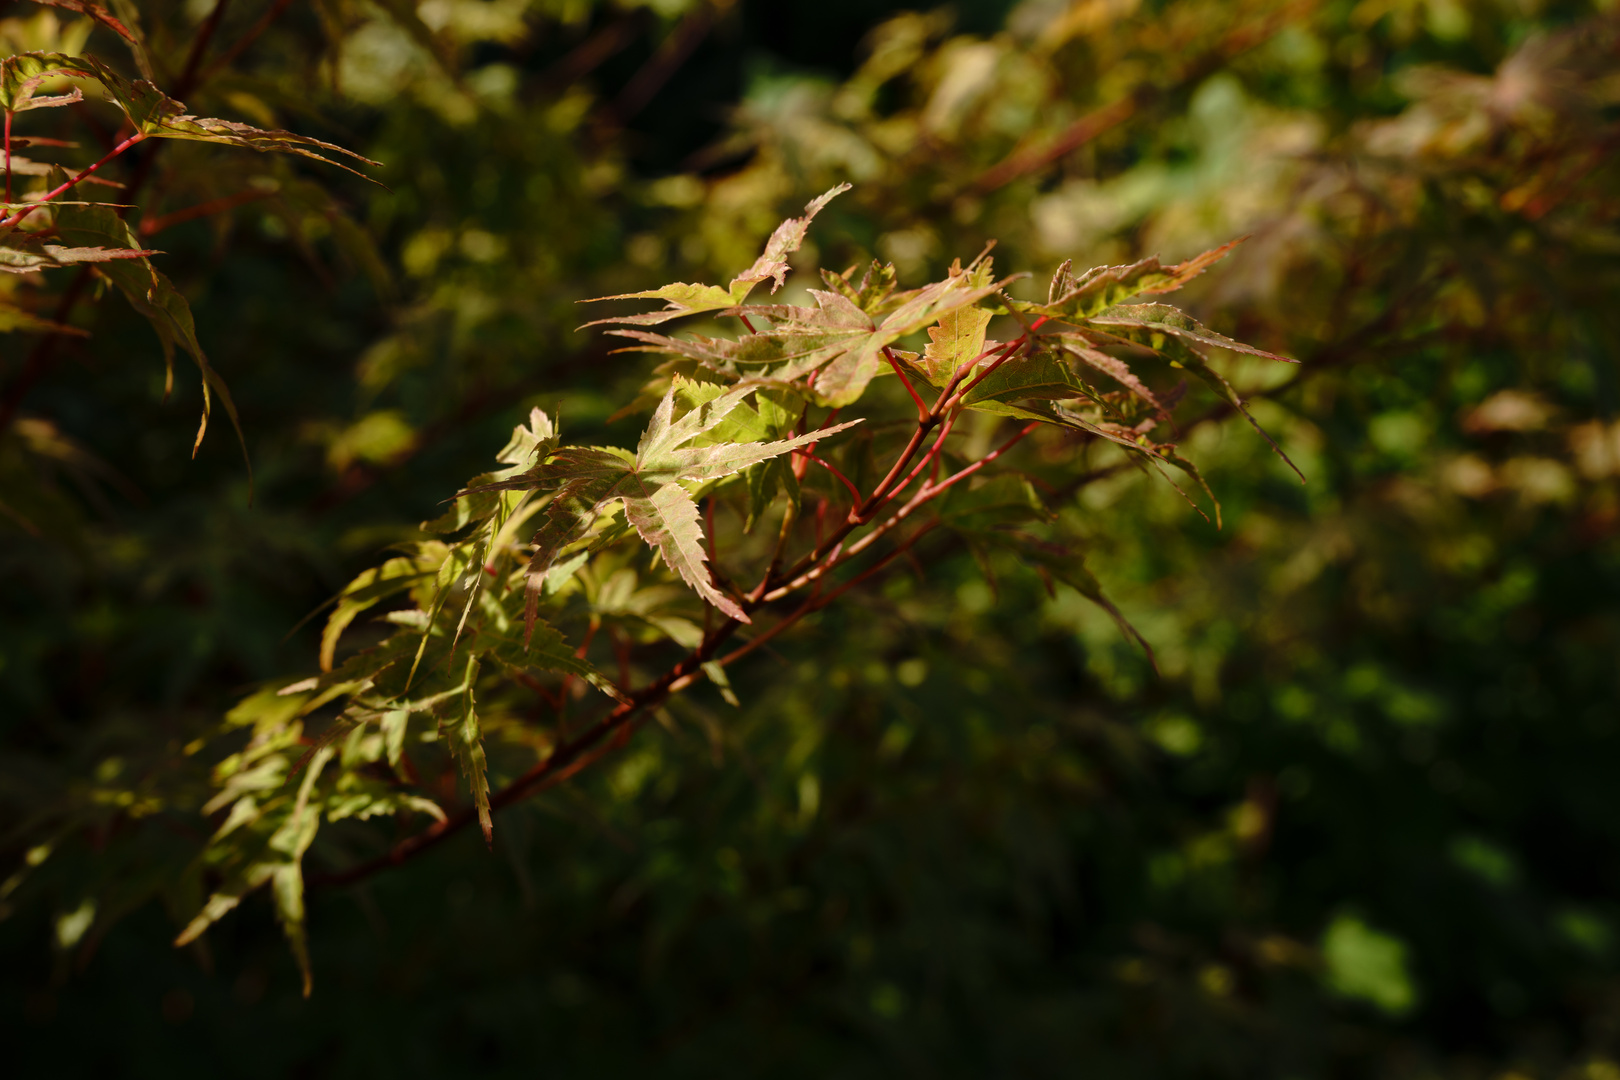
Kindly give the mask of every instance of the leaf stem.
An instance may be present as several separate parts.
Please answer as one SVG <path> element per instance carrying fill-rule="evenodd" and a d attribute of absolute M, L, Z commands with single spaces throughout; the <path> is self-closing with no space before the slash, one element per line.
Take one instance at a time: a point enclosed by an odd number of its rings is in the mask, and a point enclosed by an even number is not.
<path fill-rule="evenodd" d="M 12 162 L 11 145 L 12 125 L 14 112 L 8 109 L 5 113 L 4 122 L 5 190 L 5 202 L 10 203 L 13 197 L 12 186 Z"/>
<path fill-rule="evenodd" d="M 0 228 L 13 227 L 41 206 L 61 195 L 95 172 L 103 165 L 120 155 L 135 145 L 145 140 L 145 133 L 137 132 L 121 142 L 99 160 L 45 195 L 36 204 L 26 207 L 0 222 Z M 7 158 L 9 165 L 9 143 L 8 141 Z"/>
<path fill-rule="evenodd" d="M 793 453 L 804 457 L 822 466 L 840 480 L 852 496 L 853 505 L 859 505 L 862 499 L 860 491 L 843 473 L 830 463 L 819 457 L 807 449 L 794 449 Z"/>
<path fill-rule="evenodd" d="M 925 405 L 897 360 L 890 347 L 884 346 L 883 351 L 884 355 L 912 398 L 918 411 L 919 422 L 926 421 L 930 413 L 929 407 Z"/>

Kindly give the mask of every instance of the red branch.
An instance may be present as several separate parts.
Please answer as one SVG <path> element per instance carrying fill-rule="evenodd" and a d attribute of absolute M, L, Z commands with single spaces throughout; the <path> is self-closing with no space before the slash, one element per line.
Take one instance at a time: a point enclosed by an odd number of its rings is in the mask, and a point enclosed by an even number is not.
<path fill-rule="evenodd" d="M 86 168 L 78 174 L 43 196 L 38 203 L 26 207 L 0 222 L 0 228 L 15 226 L 41 206 L 66 192 L 98 170 L 102 166 L 145 139 L 147 135 L 138 132 L 121 142 L 99 160 Z"/>

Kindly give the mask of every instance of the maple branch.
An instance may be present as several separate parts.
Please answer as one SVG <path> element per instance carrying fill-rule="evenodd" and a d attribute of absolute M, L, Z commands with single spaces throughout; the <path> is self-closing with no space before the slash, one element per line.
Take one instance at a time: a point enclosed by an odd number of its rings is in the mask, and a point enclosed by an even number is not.
<path fill-rule="evenodd" d="M 225 13 L 230 0 L 217 0 L 213 8 L 206 20 L 202 24 L 193 40 L 181 75 L 174 87 L 173 96 L 179 98 L 186 97 L 195 85 L 200 63 Z"/>
<path fill-rule="evenodd" d="M 970 189 L 980 194 L 987 194 L 1021 177 L 1053 163 L 1132 117 L 1138 109 L 1137 96 L 1131 95 L 1096 109 L 1073 122 L 1050 142 L 1042 146 L 1027 146 L 1017 149 L 996 165 L 988 169 L 972 182 Z"/>
<path fill-rule="evenodd" d="M 239 39 L 223 54 L 206 68 L 197 81 L 201 82 L 210 79 L 221 70 L 228 67 L 262 35 L 291 4 L 291 0 L 277 0 L 270 9 Z"/>
<path fill-rule="evenodd" d="M 254 190 L 221 197 L 153 218 L 143 219 L 138 231 L 142 237 L 152 236 L 169 228 L 194 219 L 212 216 L 252 202 L 272 197 L 272 193 Z"/>
<path fill-rule="evenodd" d="M 984 457 L 974 462 L 942 481 L 927 485 L 926 490 L 930 498 L 945 490 L 960 481 L 967 478 L 998 458 L 1041 425 L 1042 421 L 1032 421 L 1026 425 L 1016 434 L 1001 446 Z"/>
<path fill-rule="evenodd" d="M 546 758 L 488 798 L 489 809 L 493 811 L 572 778 L 615 746 L 603 741 L 610 733 L 627 729 L 645 709 L 657 706 L 695 682 L 720 645 L 742 625 L 738 618 L 727 617 L 690 653 L 653 682 L 635 692 L 579 736 L 560 742 Z M 931 489 L 926 486 L 897 514 L 845 553 L 841 541 L 859 522 L 849 521 L 787 573 L 778 576 L 774 568 L 787 534 L 786 519 L 772 568 L 752 594 L 743 598 L 741 606 L 746 614 L 824 575 L 803 576 L 806 559 L 811 565 L 826 561 L 826 569 L 842 564 L 893 528 L 916 507 L 944 490 L 948 483 Z M 432 847 L 478 819 L 477 807 L 468 807 L 398 843 L 378 857 L 337 872 L 309 876 L 310 887 L 350 884 L 399 864 Z M 938 524 L 933 521 L 861 574 L 825 595 L 818 594 L 775 626 L 720 660 L 723 665 L 765 644 L 799 620 L 880 572 Z M 927 432 L 940 422 L 936 415 L 919 420 L 915 433 L 891 471 L 891 477 L 911 463 Z M 933 446 L 906 481 L 906 486 L 938 454 L 954 422 L 948 420 Z M 781 577 L 796 579 L 786 587 L 771 589 Z M 998 456 L 1011 446 L 1011 441 L 993 453 Z"/>
<path fill-rule="evenodd" d="M 620 125 L 646 107 L 674 74 L 690 57 L 713 27 L 723 5 L 706 6 L 687 15 L 671 34 L 660 44 L 654 54 L 623 88 L 607 112 L 609 120 Z"/>

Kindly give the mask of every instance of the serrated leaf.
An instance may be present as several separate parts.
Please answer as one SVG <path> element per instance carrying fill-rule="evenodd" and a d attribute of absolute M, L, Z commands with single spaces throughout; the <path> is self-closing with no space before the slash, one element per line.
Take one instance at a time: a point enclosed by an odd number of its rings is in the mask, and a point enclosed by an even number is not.
<path fill-rule="evenodd" d="M 301 862 L 319 828 L 320 806 L 311 798 L 317 779 L 336 752 L 330 747 L 323 747 L 304 771 L 296 798 L 282 797 L 278 808 L 261 810 L 252 795 L 238 799 L 225 823 L 216 832 L 202 858 L 205 864 L 217 865 L 226 871 L 225 878 L 175 940 L 177 947 L 189 944 L 236 906 L 249 893 L 274 880 L 274 904 L 303 975 L 306 997 L 310 987 L 310 971 L 305 940 Z"/>
<path fill-rule="evenodd" d="M 890 298 L 894 294 L 897 283 L 897 271 L 893 264 L 881 265 L 874 259 L 858 286 L 851 284 L 847 276 L 834 274 L 826 270 L 821 271 L 822 278 L 829 287 L 845 296 L 859 308 L 875 319 L 890 310 Z"/>
<path fill-rule="evenodd" d="M 690 283 L 673 283 L 654 290 L 592 298 L 582 302 L 592 303 L 617 300 L 644 299 L 658 299 L 666 302 L 666 307 L 659 311 L 626 316 L 610 317 L 585 323 L 581 328 L 606 324 L 618 324 L 636 326 L 656 325 L 689 315 L 709 312 L 731 307 L 734 303 L 731 293 L 719 287 Z"/>
<path fill-rule="evenodd" d="M 984 349 L 986 329 L 992 318 L 991 311 L 975 307 L 966 307 L 949 312 L 940 317 L 938 325 L 928 329 L 930 340 L 919 360 L 919 366 L 930 383 L 937 387 L 944 387 L 962 365 L 975 361 Z"/>
<path fill-rule="evenodd" d="M 214 394 L 218 394 L 235 431 L 247 467 L 250 491 L 254 475 L 238 413 L 227 385 L 211 365 L 198 340 L 190 307 L 167 277 L 152 265 L 129 226 L 109 206 L 93 205 L 63 205 L 57 212 L 56 229 L 64 238 L 103 239 L 134 253 L 130 258 L 97 264 L 97 272 L 117 286 L 131 305 L 145 317 L 159 337 L 172 373 L 172 353 L 176 343 L 192 357 L 202 375 L 203 411 L 193 450 L 194 457 L 206 432 Z"/>
<path fill-rule="evenodd" d="M 533 626 L 543 581 L 559 552 L 584 536 L 610 503 L 622 502 L 630 525 L 694 591 L 729 615 L 747 621 L 740 608 L 716 590 L 709 578 L 695 501 L 680 485 L 721 479 L 815 441 L 826 439 L 860 422 L 854 421 L 771 442 L 689 444 L 721 426 L 760 386 L 749 382 L 723 389 L 681 380 L 666 393 L 641 437 L 635 456 L 613 448 L 560 447 L 547 461 L 519 477 L 463 492 L 554 488 L 555 494 L 542 513 L 543 522 L 535 534 L 527 576 L 526 626 Z M 677 394 L 696 404 L 678 418 L 674 417 Z"/>
<path fill-rule="evenodd" d="M 1241 397 L 1226 379 L 1208 363 L 1208 359 L 1194 344 L 1212 345 L 1234 351 L 1290 363 L 1297 361 L 1244 344 L 1209 330 L 1178 309 L 1167 305 L 1121 305 L 1092 321 L 1097 324 L 1120 330 L 1126 337 L 1141 341 L 1192 373 L 1237 410 L 1304 483 L 1304 475 L 1253 417 Z"/>
<path fill-rule="evenodd" d="M 728 616 L 742 622 L 750 622 L 749 618 L 734 601 L 716 588 L 708 571 L 699 511 L 694 499 L 676 483 L 649 487 L 632 478 L 632 490 L 623 496 L 627 518 L 645 543 L 657 550 L 665 563 L 705 600 Z"/>
<path fill-rule="evenodd" d="M 610 300 L 655 299 L 666 301 L 666 307 L 661 311 L 597 320 L 583 324 L 589 326 L 615 323 L 632 326 L 656 325 L 681 317 L 726 309 L 742 303 L 758 282 L 769 279 L 775 282 L 773 292 L 785 282 L 785 276 L 790 268 L 785 257 L 800 248 L 811 219 L 835 196 L 849 189 L 849 184 L 841 184 L 810 202 L 803 217 L 790 219 L 780 224 L 768 240 L 764 251 L 751 268 L 732 280 L 729 288 L 687 283 L 675 283 L 653 290 L 595 298 L 585 301 L 591 303 Z"/>
<path fill-rule="evenodd" d="M 132 127 L 147 138 L 169 138 L 235 146 L 258 151 L 290 154 L 333 165 L 371 182 L 377 182 L 357 170 L 326 155 L 334 153 L 377 168 L 382 164 L 341 146 L 284 130 L 264 129 L 233 121 L 195 116 L 187 113 L 183 104 L 169 97 L 147 80 L 127 81 L 94 57 L 84 57 L 80 63 L 91 68 L 124 112 Z"/>
<path fill-rule="evenodd" d="M 93 79 L 97 77 L 85 59 L 55 52 L 26 52 L 9 56 L 0 61 L 0 108 L 15 113 L 42 106 L 69 104 L 68 100 L 36 99 L 35 95 L 42 84 L 53 75 Z M 73 98 L 72 94 L 62 98 Z"/>
<path fill-rule="evenodd" d="M 1018 310 L 1029 315 L 1037 315 L 1068 322 L 1083 321 L 1136 295 L 1168 293 L 1180 288 L 1225 256 L 1246 238 L 1241 238 L 1178 264 L 1165 268 L 1155 255 L 1130 265 L 1095 267 L 1077 278 L 1068 273 L 1066 262 L 1054 279 L 1051 291 L 1065 290 L 1044 305 L 1016 304 Z"/>
<path fill-rule="evenodd" d="M 24 274 L 79 265 L 110 262 L 120 260 L 141 260 L 160 252 L 145 249 L 98 246 L 68 246 L 46 242 L 40 238 L 12 231 L 7 235 L 0 235 L 0 272 Z"/>
<path fill-rule="evenodd" d="M 799 249 L 815 216 L 834 198 L 851 188 L 851 184 L 843 183 L 829 190 L 806 205 L 804 216 L 786 220 L 774 230 L 763 252 L 750 269 L 737 277 L 730 283 L 729 291 L 734 303 L 741 303 L 757 283 L 769 279 L 773 280 L 773 293 L 783 285 L 790 268 L 785 256 Z"/>
<path fill-rule="evenodd" d="M 388 560 L 381 566 L 364 571 L 345 587 L 323 631 L 320 648 L 319 662 L 322 672 L 332 671 L 336 646 L 343 632 L 359 614 L 389 596 L 405 591 L 418 582 L 433 575 L 433 571 L 422 568 L 415 558 L 397 557 Z"/>
<path fill-rule="evenodd" d="M 456 759 L 474 802 L 486 844 L 492 844 L 492 822 L 486 760 L 482 739 L 482 733 L 476 710 L 475 687 L 479 666 L 476 657 L 468 660 L 459 717 L 441 724 L 441 732 Z"/>
<path fill-rule="evenodd" d="M 995 282 L 980 279 L 975 273 L 963 273 L 906 294 L 906 299 L 878 324 L 844 294 L 810 290 L 818 305 L 814 308 L 761 305 L 754 309 L 777 321 L 772 333 L 785 336 L 802 335 L 808 346 L 807 358 L 789 366 L 779 377 L 792 378 L 815 371 L 813 388 L 818 402 L 829 407 L 844 407 L 858 400 L 881 366 L 882 349 L 905 336 L 924 329 L 948 313 L 971 306 L 998 291 L 1016 278 Z"/>
<path fill-rule="evenodd" d="M 1085 389 L 1069 367 L 1055 350 L 1043 347 L 1015 355 L 999 364 L 962 398 L 965 406 L 983 411 L 996 411 L 982 407 L 988 403 L 1007 403 L 1031 399 L 1064 400 L 1081 396 Z"/>
<path fill-rule="evenodd" d="M 1064 347 L 1068 353 L 1094 369 L 1107 375 L 1125 387 L 1156 411 L 1162 419 L 1168 421 L 1172 418 L 1166 407 L 1140 380 L 1125 361 L 1084 344 L 1068 341 Z"/>
<path fill-rule="evenodd" d="M 1121 305 L 1113 306 L 1088 320 L 1095 325 L 1147 331 L 1160 334 L 1168 334 L 1194 343 L 1288 363 L 1298 363 L 1297 360 L 1243 343 L 1208 329 L 1179 309 L 1167 304 Z"/>

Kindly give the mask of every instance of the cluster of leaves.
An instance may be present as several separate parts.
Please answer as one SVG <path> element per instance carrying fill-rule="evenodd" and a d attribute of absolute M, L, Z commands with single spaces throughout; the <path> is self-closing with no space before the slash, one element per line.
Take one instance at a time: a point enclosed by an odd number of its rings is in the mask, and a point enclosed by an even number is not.
<path fill-rule="evenodd" d="M 261 480 L 259 510 L 241 512 L 240 471 L 159 471 L 144 436 L 159 387 L 102 384 L 114 414 L 52 378 L 3 445 L 7 500 L 56 545 L 16 537 L 5 657 L 14 707 L 4 794 L 19 820 L 9 930 L 83 961 L 112 924 L 160 893 L 179 927 L 266 882 L 297 938 L 301 850 L 313 880 L 372 883 L 319 897 L 308 935 L 324 993 L 293 1036 L 259 1042 L 287 1066 L 319 1045 L 353 1045 L 359 1068 L 531 1044 L 535 1023 L 562 1060 L 712 1064 L 717 1053 L 888 1072 L 923 1060 L 969 1074 L 1084 1060 L 1134 1075 L 1477 1074 L 1480 1059 L 1528 1075 L 1604 1076 L 1613 1057 L 1614 877 L 1589 857 L 1617 835 L 1608 787 L 1617 454 L 1613 418 L 1613 20 L 1580 3 L 1026 3 L 1005 24 L 909 13 L 880 26 L 846 81 L 811 54 L 750 70 L 727 136 L 692 158 L 646 159 L 658 125 L 623 127 L 634 98 L 706 25 L 749 34 L 764 6 L 513 3 L 435 3 L 293 5 L 247 53 L 222 43 L 255 32 L 261 13 L 235 4 L 218 24 L 224 68 L 186 101 L 272 127 L 318 98 L 390 172 L 369 213 L 405 301 L 384 314 L 354 275 L 321 267 L 347 220 L 322 192 L 264 158 L 171 144 L 132 223 L 191 301 L 243 404 Z M 559 443 L 469 483 L 441 534 L 406 531 L 537 402 L 587 445 L 622 441 L 604 418 L 636 394 L 642 372 L 572 338 L 572 301 L 745 266 L 786 206 L 848 179 L 858 187 L 825 208 L 812 266 L 893 262 L 906 281 L 946 281 L 948 257 L 999 237 L 998 262 L 1039 267 L 1077 253 L 1122 268 L 1255 234 L 1218 273 L 1190 282 L 1176 302 L 1207 325 L 1306 361 L 1296 369 L 1237 354 L 1220 369 L 1313 481 L 1299 489 L 1258 440 L 1226 438 L 1224 387 L 1193 380 L 1175 427 L 1164 420 L 1200 359 L 1143 353 L 1218 342 L 1139 295 L 1108 299 L 1138 310 L 1035 324 L 1081 277 L 1041 294 L 1018 283 L 881 345 L 895 313 L 859 298 L 885 276 L 787 274 L 781 305 L 746 305 L 757 334 L 662 337 L 649 322 L 620 324 L 666 363 L 637 405 L 678 425 L 772 369 L 722 422 L 661 457 L 656 485 L 686 517 L 646 522 L 690 573 L 654 566 L 625 504 L 638 454 Z M 1032 340 L 964 397 L 1016 372 L 1029 395 L 967 405 L 915 492 L 974 466 L 1027 423 L 1041 426 L 855 553 L 927 573 L 871 575 L 842 557 L 910 503 L 899 493 L 858 532 L 839 533 L 869 493 L 918 429 L 899 369 L 921 400 L 981 322 L 988 337 Z M 199 497 L 129 512 L 114 489 L 77 563 L 55 520 L 10 487 L 20 455 L 50 461 L 92 494 L 115 477 L 89 450 Z M 175 959 L 116 951 L 166 934 L 141 915 L 59 999 L 65 1012 L 138 969 L 157 994 L 188 986 L 204 1016 L 252 1018 Z M 705 454 L 810 435 L 854 383 L 863 424 L 713 480 L 674 479 Z M 98 332 L 75 356 L 139 350 L 117 305 L 50 317 L 52 273 L 9 276 L 19 310 Z M 643 717 L 658 721 L 611 759 L 502 817 L 496 860 L 475 843 L 472 716 L 492 810 L 584 769 Z M 292 966 L 247 917 L 200 937 L 238 988 Z M 1194 457 L 1227 505 L 1218 534 L 1130 465 L 1177 470 Z M 802 609 L 788 663 L 736 665 L 704 643 L 732 621 L 721 600 L 755 621 L 728 629 L 748 649 Z M 183 71 L 199 12 L 159 3 L 141 11 L 158 72 Z M 781 573 L 821 548 L 836 566 L 776 600 L 750 599 L 791 513 Z M 345 591 L 327 632 L 274 646 L 288 625 L 397 539 L 409 546 Z M 1161 679 L 1085 595 L 1081 542 L 1116 603 L 1153 643 Z M 529 1004 L 504 1010 L 415 992 L 421 971 Z M 232 718 L 225 766 L 204 739 L 241 684 L 280 676 Z M 626 697 L 569 720 L 590 679 L 549 665 L 573 659 Z M 728 321 L 731 289 L 693 287 L 665 298 Z M 551 561 L 522 646 L 536 524 Z M 86 21 L 15 50 L 78 53 Z M 287 675 L 323 651 L 330 671 L 280 697 Z M 349 1038 L 369 1028 L 437 1033 L 381 1045 Z M 675 82 L 658 116 L 702 114 Z M 720 70 L 742 51 L 715 46 L 690 68 Z M 275 254 L 287 241 L 311 272 L 286 273 Z M 148 143 L 80 184 L 137 166 Z M 1073 586 L 1046 595 L 1029 565 Z"/>
<path fill-rule="evenodd" d="M 261 693 L 233 712 L 226 727 L 251 729 L 248 746 L 216 767 L 219 791 L 203 811 L 228 811 L 200 861 L 224 879 L 178 939 L 189 944 L 258 885 L 273 883 L 277 909 L 309 982 L 301 862 L 321 822 L 428 811 L 437 823 L 372 864 L 335 870 L 348 881 L 405 858 L 475 816 L 489 842 L 493 807 L 582 768 L 589 748 L 703 675 L 729 690 L 726 666 L 868 577 L 943 523 L 980 549 L 1009 546 L 1061 581 L 1073 582 L 1116 615 L 1073 548 L 1016 527 L 1050 518 L 1050 511 L 1004 454 L 1040 426 L 1107 437 L 1152 464 L 1167 461 L 1198 475 L 1170 444 L 1149 436 L 1169 412 L 1150 386 L 1177 368 L 1195 372 L 1243 407 L 1200 346 L 1273 356 L 1214 333 L 1170 305 L 1121 302 L 1175 291 L 1228 252 L 1230 245 L 1169 268 L 1152 259 L 1075 275 L 1067 262 L 1055 273 L 1045 304 L 1010 298 L 986 254 L 931 285 L 900 290 L 894 266 L 874 264 L 861 279 L 824 270 L 814 307 L 745 302 L 759 282 L 783 283 L 813 218 L 843 189 L 835 187 L 775 230 L 758 260 L 725 288 L 682 284 L 605 299 L 664 300 L 664 310 L 609 318 L 639 349 L 666 356 L 650 386 L 653 414 L 635 449 L 564 445 L 552 420 L 537 408 L 498 458 L 507 468 L 472 479 L 446 515 L 422 527 L 436 536 L 358 577 L 341 593 L 322 637 L 322 676 Z M 492 799 L 481 700 L 513 682 L 532 689 L 557 710 L 550 722 L 505 715 L 505 737 L 530 743 L 537 760 Z M 666 643 L 691 650 L 666 673 L 643 686 L 615 685 L 584 659 L 592 634 L 628 614 L 641 632 L 635 647 L 653 653 Z M 861 420 L 833 421 L 861 400 L 884 366 L 907 388 L 918 413 L 913 430 L 839 440 Z M 778 537 L 756 586 L 744 592 L 734 583 L 760 571 L 760 552 L 740 550 L 722 566 L 711 564 L 698 501 L 754 524 L 771 522 Z M 452 820 L 431 801 L 410 756 L 446 749 L 465 781 L 473 807 Z M 338 639 L 363 611 L 402 594 L 411 604 L 385 616 L 398 629 L 336 667 Z M 964 413 L 1024 423 L 1000 448 L 968 460 L 948 440 Z M 619 703 L 584 733 L 570 739 L 560 707 L 572 679 L 594 686 Z M 638 539 L 722 621 L 699 626 L 688 595 L 626 568 L 623 548 Z M 742 336 L 673 338 L 638 328 L 700 314 L 736 318 L 748 329 Z M 792 597 L 797 605 L 740 648 L 721 657 L 716 648 L 754 613 Z M 850 505 L 818 492 L 815 516 L 803 514 L 803 463 L 816 463 L 844 484 Z M 840 583 L 832 571 L 886 538 L 891 548 L 858 576 Z M 306 720 L 333 703 L 341 710 L 302 753 Z M 985 336 L 998 314 L 1020 333 L 1005 342 Z M 559 621 L 589 627 L 577 649 L 556 626 Z M 938 389 L 931 407 L 914 389 L 912 375 Z M 930 340 L 919 353 L 898 348 L 925 330 Z M 894 455 L 881 480 L 862 490 L 887 455 Z M 531 519 L 539 523 L 526 545 L 518 537 Z M 937 499 L 933 516 L 915 513 Z"/>

